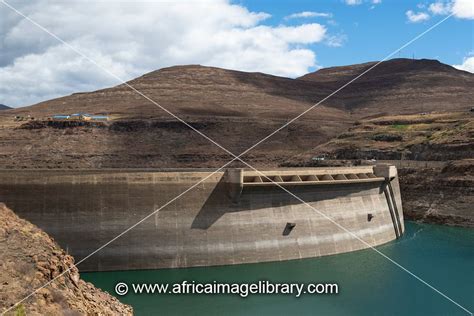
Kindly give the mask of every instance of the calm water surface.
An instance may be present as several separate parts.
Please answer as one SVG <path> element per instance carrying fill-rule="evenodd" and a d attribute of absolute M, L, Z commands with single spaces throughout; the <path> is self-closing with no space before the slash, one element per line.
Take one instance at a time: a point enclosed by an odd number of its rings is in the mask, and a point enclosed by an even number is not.
<path fill-rule="evenodd" d="M 333 315 L 468 315 L 467 313 L 375 252 L 371 249 L 314 259 L 297 260 L 282 262 L 199 268 L 112 272 L 82 273 L 84 279 L 114 295 L 114 285 L 120 281 L 131 283 L 138 282 L 176 283 L 185 280 L 200 282 L 257 282 L 262 279 L 274 282 L 297 282 L 305 283 L 334 282 L 338 283 L 340 293 L 336 295 L 305 295 L 298 298 L 287 295 L 251 295 L 245 298 L 233 295 L 139 295 L 129 294 L 119 298 L 122 302 L 132 305 L 136 315 L 180 315 L 184 314 L 201 315 L 299 315 L 304 314 Z M 398 240 L 376 248 L 469 310 L 474 311 L 474 229 L 467 229 L 406 222 L 406 235 Z"/>

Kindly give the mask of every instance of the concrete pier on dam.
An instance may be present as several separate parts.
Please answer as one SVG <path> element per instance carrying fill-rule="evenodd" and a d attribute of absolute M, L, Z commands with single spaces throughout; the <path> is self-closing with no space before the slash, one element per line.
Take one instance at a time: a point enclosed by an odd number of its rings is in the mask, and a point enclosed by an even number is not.
<path fill-rule="evenodd" d="M 92 271 L 169 268 L 220 265 L 274 261 L 323 256 L 352 251 L 369 247 L 353 236 L 352 233 L 373 247 L 400 237 L 404 231 L 403 215 L 396 167 L 387 165 L 344 168 L 308 168 L 264 170 L 264 174 L 314 207 L 316 211 L 296 199 L 257 172 L 241 169 L 228 169 L 214 174 L 208 170 L 7 170 L 0 171 L 0 200 L 22 217 L 37 225 L 49 234 L 78 261 L 92 252 L 205 177 L 206 180 L 79 265 L 81 271 Z M 347 232 L 324 217 L 321 212 L 351 232 Z"/>

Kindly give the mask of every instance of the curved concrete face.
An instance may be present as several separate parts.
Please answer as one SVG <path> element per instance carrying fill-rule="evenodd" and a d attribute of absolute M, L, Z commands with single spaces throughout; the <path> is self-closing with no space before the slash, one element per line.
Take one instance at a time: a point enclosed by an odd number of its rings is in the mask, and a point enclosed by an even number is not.
<path fill-rule="evenodd" d="M 230 170 L 210 175 L 211 171 L 148 171 L 126 170 L 66 171 L 0 171 L 0 198 L 19 215 L 42 228 L 79 261 L 205 177 L 210 177 L 199 185 L 162 209 L 85 261 L 78 267 L 83 271 L 168 268 L 232 264 L 295 259 L 335 254 L 367 248 L 365 244 L 321 215 L 326 215 L 372 246 L 383 244 L 400 236 L 404 231 L 403 216 L 396 169 L 384 166 L 375 167 L 294 169 L 265 171 L 264 173 L 313 206 L 317 211 L 300 202 L 265 178 L 255 179 L 258 174 L 243 170 Z"/>

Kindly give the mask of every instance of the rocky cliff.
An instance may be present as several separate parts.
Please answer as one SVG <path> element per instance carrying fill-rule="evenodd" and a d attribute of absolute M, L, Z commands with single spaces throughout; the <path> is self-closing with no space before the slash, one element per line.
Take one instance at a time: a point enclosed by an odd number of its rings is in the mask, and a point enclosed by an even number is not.
<path fill-rule="evenodd" d="M 54 240 L 41 230 L 27 221 L 21 219 L 2 203 L 0 203 L 0 251 L 1 255 L 0 266 L 0 312 L 4 312 L 20 300 L 42 285 L 55 278 L 63 272 L 70 268 L 71 270 L 58 278 L 53 282 L 8 312 L 7 315 L 133 315 L 132 308 L 119 302 L 116 298 L 96 288 L 91 284 L 81 280 L 77 269 L 74 265 L 74 259 L 58 246 Z"/>
<path fill-rule="evenodd" d="M 458 160 L 449 162 L 443 167 L 413 168 L 402 168 L 400 174 L 400 181 L 402 189 L 402 194 L 404 206 L 404 213 L 406 218 L 431 223 L 470 227 L 474 228 L 474 159 L 467 159 L 465 160 Z"/>

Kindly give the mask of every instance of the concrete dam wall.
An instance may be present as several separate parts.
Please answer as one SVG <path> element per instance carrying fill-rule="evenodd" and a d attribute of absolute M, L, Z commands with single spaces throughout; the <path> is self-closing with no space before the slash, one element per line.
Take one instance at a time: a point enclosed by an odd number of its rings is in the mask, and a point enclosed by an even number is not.
<path fill-rule="evenodd" d="M 98 248 L 202 179 L 208 177 L 205 181 L 134 228 L 82 263 L 79 268 L 84 271 L 168 268 L 232 264 L 285 260 L 329 255 L 367 248 L 365 244 L 324 217 L 322 212 L 372 246 L 379 245 L 398 238 L 404 233 L 403 215 L 396 169 L 392 166 L 368 166 L 364 167 L 293 169 L 268 170 L 263 173 L 314 207 L 317 212 L 296 199 L 270 181 L 255 172 L 239 169 L 229 169 L 212 175 L 210 170 L 122 170 L 0 171 L 0 199 L 22 217 L 42 228 L 79 261 Z"/>

